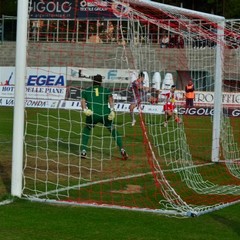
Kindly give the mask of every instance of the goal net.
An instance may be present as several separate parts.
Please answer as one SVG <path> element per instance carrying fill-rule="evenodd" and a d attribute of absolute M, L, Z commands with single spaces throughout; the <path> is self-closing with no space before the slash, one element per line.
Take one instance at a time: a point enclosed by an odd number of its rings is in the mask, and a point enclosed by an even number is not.
<path fill-rule="evenodd" d="M 239 129 L 240 117 L 240 75 L 239 20 L 227 21 L 222 17 L 170 6 L 146 0 L 106 1 L 72 1 L 72 6 L 65 6 L 66 1 L 53 1 L 51 6 L 45 0 L 40 7 L 36 1 L 31 1 L 27 55 L 27 75 L 25 119 L 23 182 L 22 196 L 33 200 L 154 212 L 179 216 L 190 216 L 199 215 L 239 202 L 240 198 L 240 135 Z M 98 74 L 103 77 L 102 85 L 113 93 L 115 117 L 110 129 L 99 122 L 91 129 L 86 149 L 86 159 L 81 156 L 83 142 L 86 142 L 86 117 L 81 106 L 82 93 L 93 84 L 92 77 Z M 129 109 L 132 99 L 132 81 L 136 80 L 140 71 L 144 72 L 145 97 L 134 110 L 136 123 L 133 127 Z M 166 117 L 164 111 L 165 96 L 172 85 L 176 85 L 175 102 L 177 111 L 165 125 Z M 190 79 L 194 83 L 195 91 L 194 107 L 185 106 L 185 87 Z M 127 161 L 122 159 L 120 148 L 125 148 L 128 155 Z M 53 6 L 65 9 L 64 14 L 58 16 Z M 165 34 L 169 40 L 163 45 L 162 38 Z M 37 13 L 41 6 L 42 13 Z M 104 109 L 100 104 L 98 109 Z"/>

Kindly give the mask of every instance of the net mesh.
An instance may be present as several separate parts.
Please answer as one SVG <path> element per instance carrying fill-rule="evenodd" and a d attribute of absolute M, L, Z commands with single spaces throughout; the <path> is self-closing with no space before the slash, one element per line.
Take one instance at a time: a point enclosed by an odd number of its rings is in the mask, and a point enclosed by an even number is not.
<path fill-rule="evenodd" d="M 55 80 L 61 83 L 61 73 L 66 71 L 67 84 L 63 87 L 55 86 L 49 90 L 42 87 L 49 99 L 49 106 L 41 108 L 26 108 L 24 185 L 23 195 L 30 198 L 46 199 L 73 203 L 123 208 L 145 211 L 153 211 L 182 216 L 199 215 L 235 203 L 239 201 L 239 164 L 240 156 L 239 146 L 240 140 L 239 127 L 239 21 L 226 21 L 221 17 L 187 10 L 149 1 L 132 1 L 112 1 L 106 5 L 107 11 L 98 16 L 94 22 L 90 16 L 90 8 L 84 21 L 76 18 L 68 27 L 70 30 L 66 38 L 64 25 L 60 20 L 58 28 L 62 34 L 57 34 L 57 43 L 44 42 L 56 35 L 39 31 L 40 41 L 30 42 L 28 49 L 28 62 L 35 65 L 41 75 L 43 70 L 49 75 L 58 75 Z M 103 85 L 111 90 L 114 94 L 116 117 L 113 125 L 121 135 L 123 144 L 129 156 L 128 161 L 122 161 L 118 146 L 107 129 L 101 124 L 96 125 L 92 130 L 88 144 L 87 159 L 81 158 L 82 131 L 85 125 L 85 117 L 80 106 L 81 92 L 92 84 L 91 77 L 99 73 L 104 76 Z M 132 127 L 129 111 L 131 95 L 131 83 L 135 74 L 144 69 L 149 80 L 147 96 L 151 96 L 155 73 L 161 73 L 158 79 L 159 101 L 152 103 L 143 101 L 135 111 L 137 123 Z M 177 96 L 176 103 L 181 124 L 175 122 L 173 117 L 169 119 L 167 126 L 164 126 L 165 116 L 163 111 L 164 99 L 162 95 L 167 73 L 173 76 L 173 83 L 177 85 Z M 222 102 L 220 106 L 220 129 L 214 129 L 214 100 L 215 88 L 219 83 L 216 74 L 222 71 Z M 185 107 L 184 88 L 188 80 L 193 80 L 196 93 L 193 109 Z M 214 132 L 220 130 L 220 149 L 214 149 L 213 140 Z M 111 15 L 117 16 L 116 30 L 112 30 L 109 21 L 103 21 Z M 171 40 L 166 48 L 160 46 L 161 36 L 166 33 Z M 218 163 L 212 161 L 211 154 L 216 150 L 220 154 Z M 89 2 L 100 8 L 106 2 L 99 1 Z M 61 87 L 66 89 L 66 98 L 59 97 Z M 85 25 L 92 34 L 87 35 L 82 29 Z M 52 101 L 52 92 L 58 97 Z M 51 22 L 47 26 L 55 29 Z"/>

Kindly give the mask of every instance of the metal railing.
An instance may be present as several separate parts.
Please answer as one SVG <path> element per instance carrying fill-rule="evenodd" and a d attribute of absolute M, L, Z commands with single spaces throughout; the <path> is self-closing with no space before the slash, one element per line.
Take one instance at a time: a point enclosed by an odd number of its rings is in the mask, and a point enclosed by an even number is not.
<path fill-rule="evenodd" d="M 1 42 L 8 41 L 16 41 L 16 35 L 17 17 L 13 16 L 10 16 L 2 15 L 2 18 L 0 18 L 0 40 Z"/>
<path fill-rule="evenodd" d="M 151 32 L 149 26 L 144 29 L 140 25 L 140 23 L 136 24 L 136 29 L 129 33 L 130 26 L 128 21 L 122 21 L 114 19 L 100 20 L 96 20 L 52 19 L 29 19 L 28 38 L 29 41 L 38 42 L 82 42 L 105 43 L 119 43 L 123 41 L 129 42 L 134 39 L 134 41 L 160 44 L 161 38 L 163 34 L 163 29 L 158 28 L 157 31 Z M 3 15 L 0 19 L 0 41 L 16 41 L 16 35 L 17 17 L 13 16 L 7 16 Z M 133 38 L 133 34 L 137 36 Z M 1 25 L 2 27 L 2 33 L 1 30 Z"/>
<path fill-rule="evenodd" d="M 31 42 L 85 42 L 90 43 L 118 43 L 135 41 L 137 43 L 142 43 L 157 44 L 161 47 L 166 47 L 161 44 L 162 37 L 166 35 L 169 40 L 167 47 L 172 48 L 182 48 L 186 45 L 190 44 L 193 48 L 212 47 L 213 44 L 208 42 L 203 39 L 195 39 L 192 37 L 191 42 L 183 40 L 180 35 L 170 32 L 170 30 L 163 29 L 157 26 L 152 27 L 150 24 L 143 26 L 137 20 L 133 30 L 128 20 L 122 21 L 118 19 L 95 20 L 69 19 L 29 19 L 28 36 L 28 40 Z M 0 42 L 9 41 L 16 41 L 16 35 L 17 17 L 3 15 L 0 19 Z M 226 23 L 226 27 L 232 30 L 234 28 L 240 28 L 239 20 L 231 21 L 227 20 Z M 234 48 L 238 48 L 240 45 L 240 38 L 230 40 L 226 36 L 226 42 L 233 46 L 232 40 L 236 41 L 235 42 Z M 171 24 L 171 20 L 169 20 L 169 27 Z M 237 30 L 237 36 L 239 35 Z"/>

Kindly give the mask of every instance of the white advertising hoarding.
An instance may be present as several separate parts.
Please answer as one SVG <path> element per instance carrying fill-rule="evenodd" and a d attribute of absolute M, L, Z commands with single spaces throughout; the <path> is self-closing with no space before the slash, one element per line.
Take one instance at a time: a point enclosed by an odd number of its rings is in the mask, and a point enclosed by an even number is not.
<path fill-rule="evenodd" d="M 136 70 L 122 69 L 96 68 L 61 67 L 28 67 L 26 73 L 26 99 L 28 104 L 33 107 L 39 107 L 37 106 L 48 107 L 56 104 L 59 108 L 76 109 L 80 108 L 80 101 L 67 101 L 66 95 L 67 91 L 67 81 L 92 81 L 90 77 L 100 73 L 104 77 L 103 81 L 117 83 L 125 83 L 129 84 L 132 80 L 133 76 L 137 75 Z M 15 67 L 0 67 L 0 106 L 13 106 L 14 104 L 15 81 L 17 81 L 15 74 Z M 214 92 L 206 92 L 196 91 L 194 104 L 198 107 L 209 106 L 207 107 L 212 107 L 214 103 Z M 125 91 L 120 93 L 117 91 L 113 93 L 116 105 L 116 111 L 128 111 L 129 104 L 127 101 L 129 92 Z M 228 93 L 224 92 L 222 98 L 223 106 L 230 107 L 240 107 L 240 93 Z M 160 96 L 160 102 L 156 105 L 144 105 L 143 112 L 155 113 L 161 111 L 163 103 Z M 177 106 L 185 106 L 184 93 L 186 92 L 182 91 L 176 91 L 178 97 Z M 44 103 L 41 100 L 47 100 L 49 101 Z M 31 101 L 35 99 L 40 101 Z M 55 103 L 59 101 L 59 105 Z"/>
<path fill-rule="evenodd" d="M 58 108 L 58 105 L 59 101 L 57 100 L 44 100 L 30 99 L 25 99 L 25 107 L 40 108 L 50 108 L 54 109 Z M 14 107 L 14 102 L 15 102 L 14 98 L 0 98 L 0 106 Z"/>
<path fill-rule="evenodd" d="M 27 99 L 49 99 L 49 100 L 53 99 L 57 100 L 64 99 L 66 95 L 66 81 L 67 83 L 66 74 L 66 67 L 28 67 L 26 74 L 26 91 L 25 91 Z M 0 67 L 0 97 L 14 98 L 15 85 L 15 81 L 17 81 L 17 77 L 15 75 L 15 67 Z"/>
<path fill-rule="evenodd" d="M 91 77 L 95 75 L 99 74 L 104 77 L 103 78 L 103 82 L 126 83 L 130 83 L 130 78 L 132 74 L 135 70 L 123 69 L 119 69 L 99 68 L 91 68 L 71 67 L 67 67 L 67 74 L 68 80 L 73 81 L 91 81 Z"/>

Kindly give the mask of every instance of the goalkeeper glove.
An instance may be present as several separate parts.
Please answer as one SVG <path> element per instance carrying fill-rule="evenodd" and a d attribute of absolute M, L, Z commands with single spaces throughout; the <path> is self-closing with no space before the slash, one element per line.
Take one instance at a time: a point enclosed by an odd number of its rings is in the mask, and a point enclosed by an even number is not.
<path fill-rule="evenodd" d="M 111 109 L 111 111 L 109 115 L 108 116 L 108 120 L 112 121 L 115 117 L 115 114 L 114 109 Z"/>
<path fill-rule="evenodd" d="M 84 109 L 84 111 L 83 111 L 86 116 L 90 116 L 93 115 L 93 111 L 92 111 L 89 109 Z"/>

